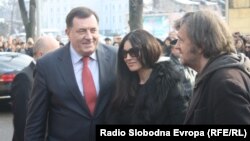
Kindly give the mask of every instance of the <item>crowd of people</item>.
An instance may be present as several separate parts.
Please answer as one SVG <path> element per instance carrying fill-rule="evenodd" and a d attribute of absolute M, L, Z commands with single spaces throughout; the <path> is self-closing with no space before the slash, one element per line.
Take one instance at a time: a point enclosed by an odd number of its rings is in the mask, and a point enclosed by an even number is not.
<path fill-rule="evenodd" d="M 28 38 L 26 43 L 24 40 L 23 42 L 20 38 L 16 37 L 18 38 L 12 38 L 14 37 L 10 36 L 7 38 L 3 37 L 5 36 L 0 36 L 0 52 L 18 52 L 26 54 L 32 57 L 33 55 L 33 51 L 32 49 L 34 44 L 34 40 L 32 38 Z"/>
<path fill-rule="evenodd" d="M 22 39 L 18 37 L 8 36 L 9 37 L 0 36 L 0 52 L 17 52 L 29 55 L 29 56 L 33 57 L 33 48 L 36 41 L 32 38 L 30 37 L 26 40 L 28 41 L 23 41 Z M 60 39 L 60 37 L 59 35 L 54 39 L 57 40 L 60 47 L 64 46 Z M 47 36 L 46 34 L 45 36 Z"/>
<path fill-rule="evenodd" d="M 239 32 L 234 32 L 233 34 L 234 42 L 237 52 L 238 53 L 242 53 L 246 55 L 246 56 L 250 58 L 250 35 L 244 35 Z"/>
<path fill-rule="evenodd" d="M 14 121 L 15 133 L 12 141 L 24 140 L 29 141 L 47 140 L 52 141 L 62 140 L 91 141 L 96 141 L 96 124 L 103 124 L 111 125 L 116 124 L 138 124 L 145 125 L 151 124 L 163 125 L 180 124 L 189 125 L 206 124 L 210 125 L 217 124 L 250 124 L 250 60 L 246 55 L 248 54 L 249 40 L 243 40 L 244 50 L 236 47 L 242 36 L 238 33 L 233 35 L 224 21 L 214 12 L 207 10 L 187 13 L 175 22 L 175 31 L 171 32 L 165 40 L 161 41 L 145 30 L 139 29 L 130 32 L 118 42 L 117 48 L 113 46 L 107 38 L 107 45 L 99 42 L 99 19 L 97 14 L 92 10 L 86 7 L 76 7 L 71 10 L 66 17 L 66 33 L 70 42 L 63 47 L 55 49 L 36 59 L 32 75 L 28 92 L 17 91 L 19 85 L 14 83 L 12 91 L 17 95 L 27 94 L 23 110 L 27 112 L 22 121 L 22 130 L 16 130 L 20 124 L 17 120 Z M 17 115 L 14 114 L 14 119 L 19 116 L 16 110 Z M 13 101 L 19 101 L 17 96 Z M 18 134 L 23 136 L 16 138 Z"/>

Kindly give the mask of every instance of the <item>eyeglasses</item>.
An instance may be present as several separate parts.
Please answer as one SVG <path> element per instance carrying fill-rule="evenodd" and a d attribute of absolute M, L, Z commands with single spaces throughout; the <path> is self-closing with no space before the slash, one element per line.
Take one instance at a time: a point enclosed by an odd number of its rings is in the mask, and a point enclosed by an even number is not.
<path fill-rule="evenodd" d="M 178 40 L 179 39 L 175 39 L 171 41 L 170 44 L 171 45 L 176 45 L 176 44 Z"/>
<path fill-rule="evenodd" d="M 139 57 L 139 51 L 140 53 L 139 48 L 135 47 L 133 47 L 131 48 L 130 49 L 126 51 L 127 50 L 123 50 L 122 54 L 123 56 L 123 58 L 127 58 L 127 54 L 128 54 L 132 57 Z"/>

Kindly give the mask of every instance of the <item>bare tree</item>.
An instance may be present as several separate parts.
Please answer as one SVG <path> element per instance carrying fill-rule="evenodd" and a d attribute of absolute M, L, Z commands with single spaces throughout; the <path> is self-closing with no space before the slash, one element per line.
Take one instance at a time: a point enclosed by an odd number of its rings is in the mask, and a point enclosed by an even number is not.
<path fill-rule="evenodd" d="M 30 37 L 35 38 L 35 31 L 36 23 L 35 19 L 36 19 L 35 15 L 36 9 L 36 0 L 30 0 L 29 9 L 29 13 L 27 11 L 27 9 L 26 9 L 24 0 L 18 0 L 20 10 L 22 19 L 25 29 L 26 35 L 26 39 Z M 27 15 L 29 14 L 29 16 Z"/>
<path fill-rule="evenodd" d="M 130 31 L 132 31 L 136 29 L 142 29 L 143 27 L 143 0 L 129 0 L 129 21 Z"/>

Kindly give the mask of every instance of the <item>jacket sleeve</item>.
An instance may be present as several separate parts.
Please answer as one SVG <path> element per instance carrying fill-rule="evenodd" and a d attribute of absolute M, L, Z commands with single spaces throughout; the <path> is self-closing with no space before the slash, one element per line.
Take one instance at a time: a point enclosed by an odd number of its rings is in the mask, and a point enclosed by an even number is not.
<path fill-rule="evenodd" d="M 44 70 L 46 67 L 41 65 L 41 64 L 38 60 L 35 71 L 33 89 L 28 104 L 28 111 L 26 123 L 25 132 L 25 141 L 44 141 L 45 139 L 46 126 L 47 120 L 48 106 L 49 100 L 48 91 L 46 86 Z"/>
<path fill-rule="evenodd" d="M 15 78 L 12 84 L 12 90 L 11 88 L 12 98 L 12 105 L 13 115 L 14 133 L 14 138 L 22 140 L 24 140 L 24 132 L 26 120 L 27 108 L 27 103 L 28 97 L 30 93 L 31 89 L 31 82 L 28 77 L 25 73 L 19 73 Z"/>

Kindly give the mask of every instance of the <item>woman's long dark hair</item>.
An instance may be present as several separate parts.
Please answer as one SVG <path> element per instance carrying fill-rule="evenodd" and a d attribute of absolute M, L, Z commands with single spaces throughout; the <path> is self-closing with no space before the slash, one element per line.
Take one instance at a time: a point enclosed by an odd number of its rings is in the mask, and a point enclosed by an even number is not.
<path fill-rule="evenodd" d="M 139 48 L 140 54 L 138 58 L 144 68 L 152 68 L 162 53 L 162 49 L 155 37 L 146 31 L 141 29 L 140 29 L 133 31 L 126 35 L 121 42 L 119 47 L 118 54 L 118 60 L 117 77 L 116 88 L 116 92 L 111 104 L 114 110 L 119 110 L 122 105 L 129 102 L 132 97 L 132 100 L 134 96 L 136 96 L 138 84 L 139 84 L 139 78 L 137 72 L 131 72 L 128 68 L 124 60 L 123 54 L 124 46 L 125 42 L 128 41 L 130 42 L 133 48 Z"/>

